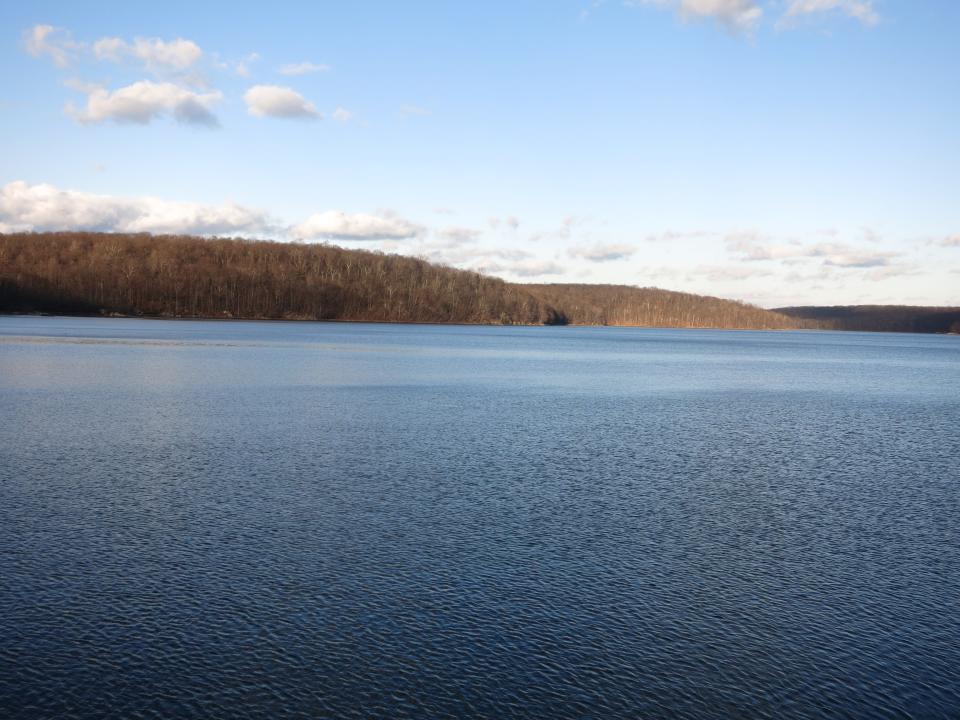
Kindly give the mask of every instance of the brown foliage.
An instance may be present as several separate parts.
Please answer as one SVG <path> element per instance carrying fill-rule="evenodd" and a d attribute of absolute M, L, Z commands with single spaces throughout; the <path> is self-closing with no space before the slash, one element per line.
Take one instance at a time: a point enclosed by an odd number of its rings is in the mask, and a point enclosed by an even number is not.
<path fill-rule="evenodd" d="M 571 324 L 661 327 L 775 329 L 809 327 L 803 322 L 741 302 L 653 288 L 640 288 L 618 285 L 579 284 L 524 285 L 534 296 L 551 306 L 562 309 L 562 313 Z"/>
<path fill-rule="evenodd" d="M 803 322 L 741 303 L 656 289 L 603 285 L 520 285 L 407 257 L 327 246 L 228 239 L 73 232 L 0 234 L 0 310 L 183 317 L 479 323 L 635 325 L 669 327 L 780 328 L 803 326 Z"/>
<path fill-rule="evenodd" d="M 325 319 L 432 322 L 498 323 L 503 322 L 548 323 L 551 315 L 527 293 L 498 279 L 434 265 L 418 259 L 325 246 L 224 239 L 205 240 L 192 237 L 79 233 L 0 235 L 0 308 L 23 310 L 186 317 Z"/>

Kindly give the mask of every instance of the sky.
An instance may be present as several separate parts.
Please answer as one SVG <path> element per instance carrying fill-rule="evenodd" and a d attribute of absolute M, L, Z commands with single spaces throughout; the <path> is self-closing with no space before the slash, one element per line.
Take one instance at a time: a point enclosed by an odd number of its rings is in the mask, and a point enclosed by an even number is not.
<path fill-rule="evenodd" d="M 77 229 L 235 236 L 313 242 L 413 255 L 522 282 L 626 283 L 735 298 L 761 305 L 897 304 L 960 305 L 960 5 L 956 0 L 507 0 L 427 2 L 47 2 L 0 5 L 0 231 Z"/>

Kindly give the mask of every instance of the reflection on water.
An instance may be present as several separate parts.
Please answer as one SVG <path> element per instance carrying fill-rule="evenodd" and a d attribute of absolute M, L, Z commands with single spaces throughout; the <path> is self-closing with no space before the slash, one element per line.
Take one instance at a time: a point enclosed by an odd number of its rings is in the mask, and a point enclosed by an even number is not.
<path fill-rule="evenodd" d="M 0 714 L 4 717 L 724 717 L 957 717 L 960 713 L 960 506 L 956 464 L 960 418 L 960 342 L 954 337 L 813 333 L 161 321 L 0 317 Z"/>

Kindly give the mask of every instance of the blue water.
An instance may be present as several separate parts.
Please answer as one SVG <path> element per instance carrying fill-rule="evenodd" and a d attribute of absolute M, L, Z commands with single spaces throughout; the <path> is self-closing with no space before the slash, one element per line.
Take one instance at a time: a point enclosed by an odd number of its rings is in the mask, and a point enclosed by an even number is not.
<path fill-rule="evenodd" d="M 516 717 L 521 718 L 958 718 L 960 707 L 960 338 L 887 334 L 161 321 L 0 317 L 0 718 Z"/>

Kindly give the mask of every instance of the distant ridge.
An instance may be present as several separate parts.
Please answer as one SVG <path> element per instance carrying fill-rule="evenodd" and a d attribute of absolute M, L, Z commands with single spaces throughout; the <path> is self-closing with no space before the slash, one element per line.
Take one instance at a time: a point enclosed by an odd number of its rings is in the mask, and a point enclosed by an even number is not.
<path fill-rule="evenodd" d="M 500 324 L 569 324 L 762 329 L 817 327 L 816 323 L 733 301 L 657 289 L 610 285 L 518 284 L 413 258 L 321 245 L 138 234 L 62 232 L 0 234 L 0 311 L 200 318 L 289 319 Z"/>
<path fill-rule="evenodd" d="M 866 305 L 862 306 L 839 306 L 819 307 L 811 306 L 779 308 L 775 311 L 794 318 L 817 322 L 827 329 L 859 331 L 902 332 L 913 333 L 960 333 L 960 307 L 935 307 L 880 305 Z"/>

